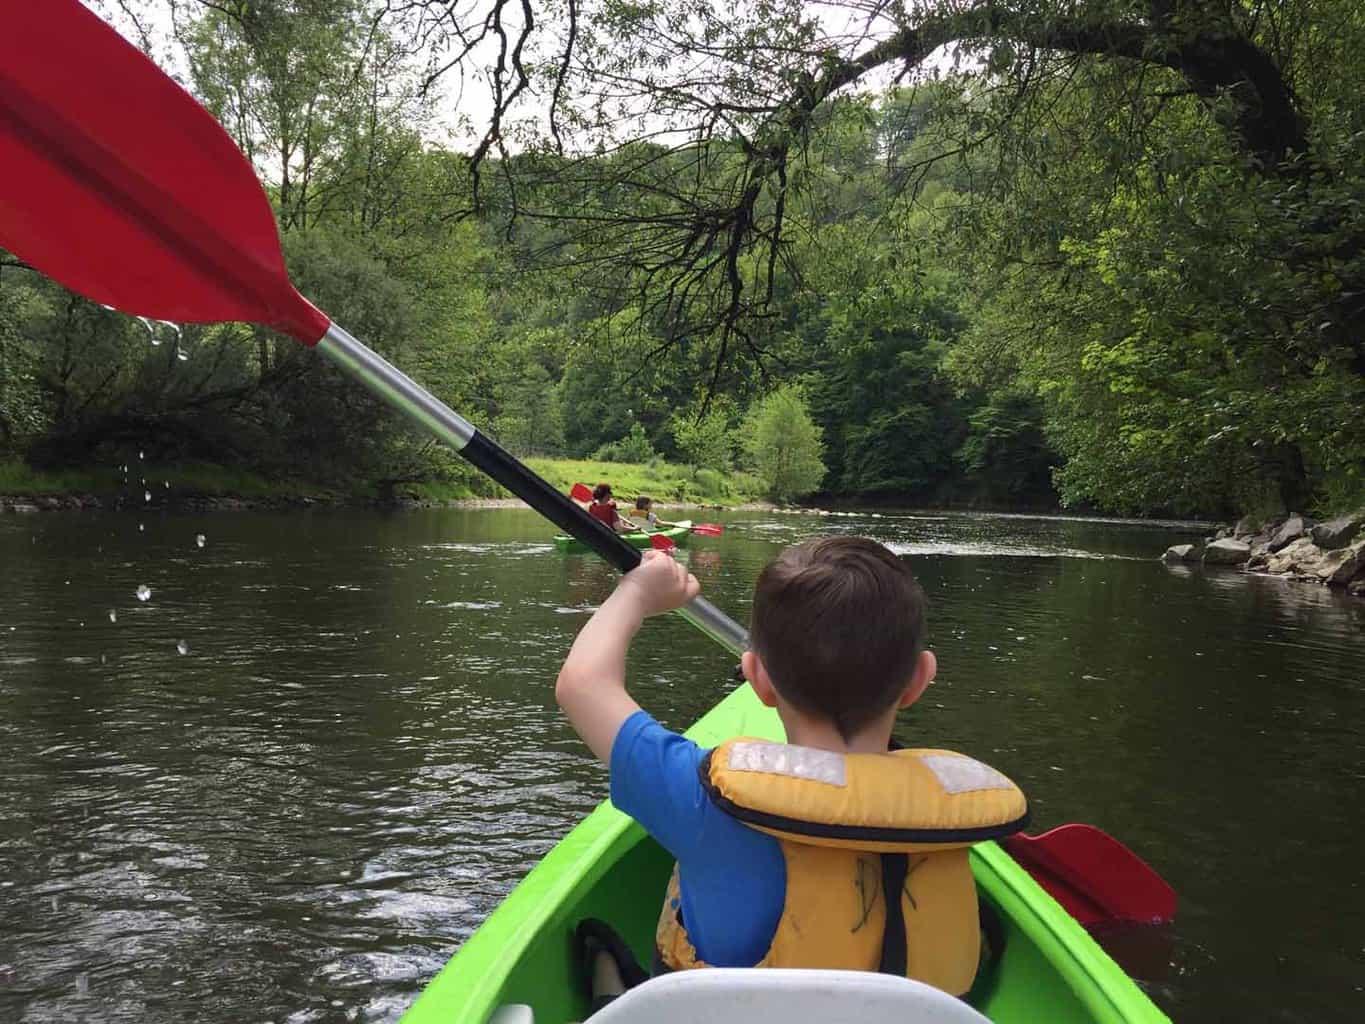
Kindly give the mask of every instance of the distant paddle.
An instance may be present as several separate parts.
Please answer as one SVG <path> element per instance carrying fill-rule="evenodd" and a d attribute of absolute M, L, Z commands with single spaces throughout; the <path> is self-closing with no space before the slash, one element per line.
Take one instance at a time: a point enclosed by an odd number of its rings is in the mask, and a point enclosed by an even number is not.
<path fill-rule="evenodd" d="M 698 524 L 691 524 L 687 527 L 691 533 L 709 536 L 721 536 L 724 531 L 723 525 L 712 523 L 700 523 Z M 593 492 L 588 486 L 582 483 L 575 483 L 571 489 L 570 494 L 573 499 L 580 502 L 589 503 L 594 500 Z"/>
<path fill-rule="evenodd" d="M 73 291 L 123 312 L 174 322 L 252 321 L 283 331 L 318 352 L 624 573 L 638 565 L 641 554 L 461 417 L 337 325 L 298 293 L 286 272 L 273 210 L 252 168 L 222 127 L 190 95 L 78 0 L 0 0 L 0 246 Z M 746 631 L 704 598 L 696 598 L 679 612 L 738 656 L 747 646 Z"/>

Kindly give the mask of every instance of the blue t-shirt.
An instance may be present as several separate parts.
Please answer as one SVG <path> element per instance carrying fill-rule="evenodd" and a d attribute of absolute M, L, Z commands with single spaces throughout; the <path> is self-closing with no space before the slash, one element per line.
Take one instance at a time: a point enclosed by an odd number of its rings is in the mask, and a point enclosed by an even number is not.
<path fill-rule="evenodd" d="M 707 752 L 679 734 L 668 731 L 643 710 L 625 720 L 613 744 L 610 766 L 610 794 L 613 804 L 639 822 L 678 861 L 683 923 L 700 959 L 716 967 L 751 967 L 764 957 L 773 937 L 784 905 L 786 885 L 785 862 L 777 839 L 742 824 L 712 804 L 701 785 L 697 768 Z"/>

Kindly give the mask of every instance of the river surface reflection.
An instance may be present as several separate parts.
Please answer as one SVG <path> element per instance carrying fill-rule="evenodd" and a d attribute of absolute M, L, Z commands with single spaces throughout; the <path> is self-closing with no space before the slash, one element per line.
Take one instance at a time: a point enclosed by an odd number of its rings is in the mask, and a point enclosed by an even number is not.
<path fill-rule="evenodd" d="M 5 1021 L 391 1021 L 542 852 L 604 795 L 606 778 L 555 711 L 551 683 L 574 632 L 612 586 L 612 572 L 591 557 L 557 555 L 536 516 L 522 510 L 446 510 L 395 513 L 51 514 L 0 519 L 0 1012 Z M 1356 849 L 1365 726 L 1365 602 L 1285 581 L 1162 567 L 1156 555 L 1200 531 L 1190 526 L 942 513 L 883 513 L 829 518 L 754 512 L 716 515 L 730 527 L 721 539 L 696 538 L 688 558 L 712 600 L 742 619 L 755 572 L 781 545 L 824 531 L 875 536 L 909 559 L 928 591 L 940 680 L 897 731 L 903 741 L 962 748 L 998 765 L 1029 790 L 1038 825 L 1091 821 L 1133 845 L 1171 881 L 1183 898 L 1165 970 L 1148 988 L 1177 1020 L 1359 1021 L 1365 1003 L 1365 901 Z M 683 728 L 729 687 L 732 659 L 673 617 L 648 624 L 629 665 L 635 696 L 667 724 Z"/>

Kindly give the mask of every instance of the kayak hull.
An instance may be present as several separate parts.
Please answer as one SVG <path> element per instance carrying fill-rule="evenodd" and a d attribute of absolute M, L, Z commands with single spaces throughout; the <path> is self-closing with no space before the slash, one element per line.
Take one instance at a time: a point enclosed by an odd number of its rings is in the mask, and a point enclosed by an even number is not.
<path fill-rule="evenodd" d="M 691 521 L 681 521 L 674 527 L 652 532 L 635 532 L 619 534 L 620 538 L 633 547 L 640 549 L 647 549 L 651 547 L 651 536 L 660 535 L 671 538 L 676 546 L 686 546 L 690 537 Z M 558 534 L 553 537 L 555 546 L 559 551 L 569 553 L 588 553 L 591 549 L 585 544 L 570 536 Z"/>
<path fill-rule="evenodd" d="M 661 898 L 672 864 L 668 854 L 629 818 L 605 801 L 546 855 L 448 962 L 402 1019 L 405 1024 L 483 1024 L 496 1007 L 509 1003 L 529 1003 L 539 1024 L 585 1019 L 588 1010 L 577 989 L 571 940 L 573 928 L 583 917 L 598 917 L 612 924 L 626 939 L 642 963 L 649 964 Z M 989 841 L 972 848 L 972 865 L 981 898 L 997 909 L 1005 931 L 1005 952 L 996 965 L 983 973 L 969 999 L 985 1016 L 1001 1024 L 1032 1022 L 1127 1024 L 1170 1021 L 1094 941 L 999 845 Z M 702 718 L 687 734 L 699 744 L 709 747 L 739 734 L 782 740 L 780 721 L 743 685 Z"/>

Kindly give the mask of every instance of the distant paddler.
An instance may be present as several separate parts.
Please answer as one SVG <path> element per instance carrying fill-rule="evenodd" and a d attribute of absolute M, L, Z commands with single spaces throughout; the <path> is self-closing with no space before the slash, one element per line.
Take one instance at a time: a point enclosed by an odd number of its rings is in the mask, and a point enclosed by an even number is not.
<path fill-rule="evenodd" d="M 592 500 L 589 504 L 587 511 L 593 517 L 619 533 L 626 533 L 638 531 L 642 528 L 620 514 L 612 493 L 612 487 L 607 483 L 601 482 L 592 490 Z"/>
<path fill-rule="evenodd" d="M 644 523 L 642 529 L 653 531 L 667 528 L 678 527 L 678 523 L 661 520 L 652 510 L 653 499 L 647 496 L 641 495 L 636 498 L 635 509 L 638 519 L 643 519 Z"/>

